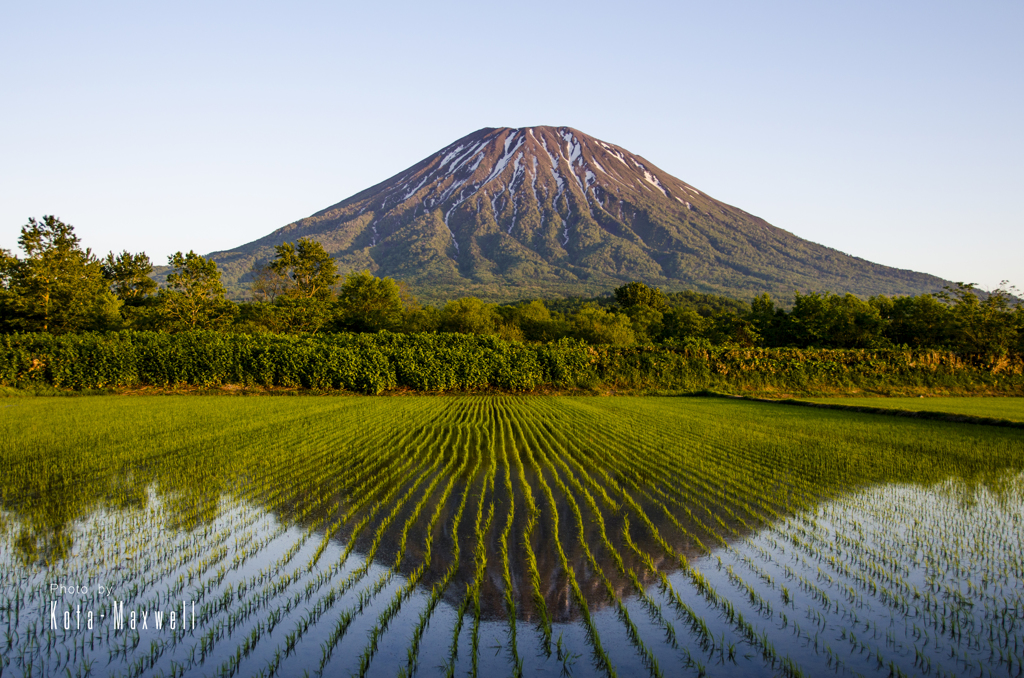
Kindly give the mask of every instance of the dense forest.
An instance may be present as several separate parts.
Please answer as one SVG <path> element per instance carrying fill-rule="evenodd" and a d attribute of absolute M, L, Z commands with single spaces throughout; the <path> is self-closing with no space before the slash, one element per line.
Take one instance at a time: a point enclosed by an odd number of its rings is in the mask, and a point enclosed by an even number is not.
<path fill-rule="evenodd" d="M 165 284 L 159 285 L 152 279 L 153 264 L 147 255 L 124 252 L 100 258 L 82 246 L 72 227 L 51 215 L 40 220 L 30 219 L 19 235 L 20 256 L 0 249 L 0 332 L 61 334 L 129 330 L 168 333 L 202 330 L 236 334 L 314 335 L 332 333 L 454 333 L 493 336 L 509 342 L 546 343 L 568 338 L 594 346 L 626 346 L 875 349 L 933 349 L 962 354 L 993 356 L 1024 356 L 1024 309 L 1012 288 L 983 293 L 963 282 L 934 295 L 860 298 L 851 294 L 794 292 L 792 300 L 775 300 L 764 294 L 750 303 L 698 292 L 667 293 L 634 281 L 603 297 L 537 300 L 500 305 L 465 296 L 438 306 L 420 305 L 404 284 L 363 271 L 340 276 L 335 262 L 317 241 L 302 239 L 277 246 L 271 263 L 254 272 L 249 301 L 238 303 L 226 299 L 216 263 L 192 252 L 171 255 Z"/>

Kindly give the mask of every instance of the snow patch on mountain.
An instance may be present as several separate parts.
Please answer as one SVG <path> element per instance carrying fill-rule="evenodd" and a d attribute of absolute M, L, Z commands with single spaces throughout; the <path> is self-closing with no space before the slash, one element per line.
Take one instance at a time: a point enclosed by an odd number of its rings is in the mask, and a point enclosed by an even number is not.
<path fill-rule="evenodd" d="M 668 198 L 669 195 L 667 191 L 661 184 L 657 177 L 650 173 L 648 170 L 644 169 L 644 177 L 647 182 L 661 190 Z"/>
<path fill-rule="evenodd" d="M 403 197 L 402 202 L 404 202 L 416 194 L 429 179 L 430 175 L 426 173 L 420 183 Z"/>
<path fill-rule="evenodd" d="M 525 137 L 520 137 L 513 149 L 509 152 L 509 147 L 513 139 L 518 135 L 514 134 L 505 139 L 505 151 L 496 163 L 490 175 L 483 183 L 485 184 L 489 183 L 495 178 L 501 174 L 512 158 L 514 154 L 525 141 Z"/>
<path fill-rule="evenodd" d="M 582 153 L 582 147 L 578 140 L 577 141 L 572 133 L 566 130 L 562 132 L 562 137 L 566 143 L 566 151 L 568 158 L 569 165 L 571 166 Z"/>
<path fill-rule="evenodd" d="M 540 209 L 540 201 L 538 197 L 536 188 L 537 172 L 538 159 L 535 154 L 532 157 L 532 177 L 531 186 L 534 199 Z M 530 131 L 532 136 L 532 128 Z"/>
<path fill-rule="evenodd" d="M 448 174 L 451 175 L 455 174 L 466 162 L 470 160 L 479 153 L 482 154 L 488 142 L 484 141 L 479 143 L 453 162 L 449 170 Z"/>
<path fill-rule="evenodd" d="M 551 162 L 549 169 L 556 182 L 557 188 L 557 193 L 552 205 L 557 211 L 557 204 L 558 200 L 562 195 L 564 188 L 564 183 L 557 168 L 558 163 L 555 156 L 549 151 L 545 140 L 542 137 L 542 144 Z"/>
<path fill-rule="evenodd" d="M 464 148 L 464 145 L 459 145 L 445 156 L 440 162 L 438 167 L 442 168 L 451 160 L 458 155 L 460 151 Z"/>

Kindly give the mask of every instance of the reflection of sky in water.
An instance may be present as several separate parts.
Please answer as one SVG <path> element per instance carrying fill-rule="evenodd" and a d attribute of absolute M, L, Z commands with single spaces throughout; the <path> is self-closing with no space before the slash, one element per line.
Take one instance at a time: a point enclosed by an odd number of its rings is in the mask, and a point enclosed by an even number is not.
<path fill-rule="evenodd" d="M 1008 628 L 1009 656 L 1024 624 L 1024 574 L 1020 565 L 1024 539 L 1022 476 L 1018 475 L 997 490 L 953 480 L 926 488 L 908 484 L 877 486 L 821 505 L 814 511 L 802 513 L 696 563 L 721 593 L 728 596 L 749 619 L 758 619 L 767 639 L 783 655 L 790 655 L 808 676 L 834 672 L 837 665 L 858 672 L 888 671 L 890 661 L 910 676 L 929 667 L 957 674 L 983 667 L 1007 669 L 989 643 L 989 631 Z M 770 615 L 746 596 L 744 586 L 727 574 L 730 567 L 773 608 Z M 959 614 L 959 628 L 954 639 L 950 621 L 954 607 Z M 1003 621 L 1002 610 L 1008 605 L 1016 622 Z M 685 587 L 685 576 L 676 573 L 673 582 Z M 785 605 L 781 587 L 786 587 L 791 604 Z M 1015 662 L 1019 662 L 1023 648 L 1018 643 Z M 729 633 L 721 624 L 713 633 Z"/>
<path fill-rule="evenodd" d="M 612 542 L 642 579 L 660 614 L 654 614 L 622 578 L 595 534 L 586 536 L 647 648 L 668 676 L 685 667 L 685 673 L 772 675 L 781 668 L 768 666 L 762 658 L 769 645 L 779 660 L 790 658 L 809 676 L 835 671 L 836 665 L 859 673 L 887 672 L 890 661 L 910 676 L 923 666 L 959 673 L 980 664 L 998 672 L 1011 668 L 999 660 L 999 633 L 1009 640 L 1006 656 L 1019 663 L 1024 616 L 1022 475 L 1010 474 L 980 483 L 951 480 L 926 487 L 910 484 L 880 485 L 829 500 L 750 534 L 729 535 L 728 546 L 715 545 L 711 555 L 700 555 L 678 535 L 673 542 L 733 609 L 733 617 L 697 591 L 687 573 L 667 558 L 658 559 L 678 595 L 708 627 L 705 636 L 673 605 L 671 596 L 626 548 L 613 518 L 604 515 Z M 259 639 L 241 655 L 241 676 L 272 665 L 280 648 L 286 673 L 315 672 L 340 612 L 360 606 L 360 599 L 387 571 L 394 555 L 393 543 L 386 543 L 365 575 L 348 587 L 288 653 L 288 637 L 324 596 L 363 564 L 369 537 L 357 540 L 348 561 L 338 567 L 349 534 L 343 530 L 325 545 L 315 568 L 305 566 L 322 545 L 323 531 L 268 514 L 259 506 L 223 497 L 203 524 L 175 530 L 170 494 L 159 498 L 152 486 L 132 508 L 99 510 L 65 528 L 71 547 L 66 557 L 51 567 L 28 564 L 16 544 L 25 532 L 16 513 L 5 512 L 0 552 L 5 603 L 0 624 L 12 630 L 1 655 L 6 666 L 19 666 L 23 657 L 53 669 L 69 652 L 93 659 L 98 667 L 118 672 L 152 651 L 156 668 L 166 669 L 203 653 L 204 635 L 214 634 L 200 672 L 234 665 L 237 649 L 260 626 Z M 195 635 L 140 630 L 137 648 L 132 634 L 110 634 L 110 639 L 129 651 L 109 658 L 106 632 L 48 631 L 50 583 L 90 586 L 88 596 L 63 595 L 58 608 L 106 610 L 93 591 L 101 583 L 130 609 L 169 610 L 195 597 L 199 618 Z M 543 668 L 557 675 L 564 665 L 574 675 L 597 674 L 583 624 L 572 604 L 555 619 L 553 641 L 561 638 L 565 653 L 547 656 L 530 603 L 527 574 L 520 554 L 510 554 L 518 606 L 517 647 L 527 675 Z M 589 602 L 602 644 L 621 676 L 647 673 L 615 606 L 610 604 L 578 548 L 567 510 L 560 506 L 562 540 Z M 434 586 L 447 566 L 453 535 L 445 534 L 446 513 L 436 531 L 431 570 L 390 622 L 371 665 L 372 675 L 395 675 L 408 660 L 407 647 Z M 461 566 L 422 634 L 419 670 L 429 676 L 451 660 L 456 611 L 472 578 L 474 501 L 468 502 L 460 531 Z M 509 628 L 502 605 L 500 564 L 495 537 L 489 541 L 491 559 L 481 597 L 478 662 L 481 670 L 510 672 Z M 330 672 L 356 672 L 369 633 L 422 554 L 411 547 L 399 574 L 389 579 L 353 619 L 331 657 Z M 552 609 L 567 602 L 565 578 L 547 555 L 553 548 L 542 533 L 535 545 Z M 471 669 L 472 606 L 455 647 L 455 673 Z M 633 519 L 630 530 L 644 551 L 658 551 Z M 747 638 L 737 624 L 739 614 L 755 633 Z M 408 544 L 422 544 L 425 534 L 412 529 Z M 665 621 L 672 625 L 677 644 L 666 641 Z M 657 527 L 668 538 L 673 527 L 661 519 Z M 518 522 L 509 543 L 519 544 Z"/>

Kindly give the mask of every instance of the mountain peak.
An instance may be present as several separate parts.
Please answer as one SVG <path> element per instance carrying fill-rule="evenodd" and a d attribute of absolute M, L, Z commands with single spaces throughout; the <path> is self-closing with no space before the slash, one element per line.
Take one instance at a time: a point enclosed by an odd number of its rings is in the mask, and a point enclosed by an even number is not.
<path fill-rule="evenodd" d="M 225 278 L 244 281 L 252 265 L 271 258 L 274 245 L 306 235 L 320 241 L 345 270 L 366 269 L 408 281 L 418 293 L 429 298 L 475 294 L 496 300 L 542 295 L 596 294 L 635 279 L 673 289 L 695 289 L 746 298 L 764 291 L 788 298 L 794 290 L 851 292 L 859 294 L 913 294 L 940 289 L 945 282 L 935 277 L 873 264 L 799 238 L 741 210 L 718 201 L 627 150 L 568 127 L 536 126 L 519 128 L 482 128 L 456 141 L 404 171 L 345 200 L 238 249 L 211 255 L 225 270 Z"/>

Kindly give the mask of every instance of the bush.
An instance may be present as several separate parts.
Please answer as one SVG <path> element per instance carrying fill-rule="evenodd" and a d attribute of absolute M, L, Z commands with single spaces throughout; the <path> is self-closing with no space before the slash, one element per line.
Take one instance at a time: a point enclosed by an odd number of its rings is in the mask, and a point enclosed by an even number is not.
<path fill-rule="evenodd" d="M 0 335 L 0 386 L 51 387 L 80 390 L 142 386 L 213 386 L 226 384 L 293 387 L 377 394 L 398 388 L 435 392 L 495 389 L 525 393 L 542 387 L 567 388 L 598 386 L 683 391 L 771 387 L 802 390 L 846 386 L 865 388 L 905 386 L 987 388 L 1008 392 L 1024 392 L 1024 359 L 965 355 L 948 352 L 899 350 L 765 349 L 717 347 L 704 342 L 644 347 L 589 346 L 575 339 L 528 345 L 491 336 L 439 333 L 402 334 L 382 332 L 376 334 L 254 335 L 196 331 L 173 334 L 137 331 L 114 332 L 55 335 L 36 333 Z"/>

